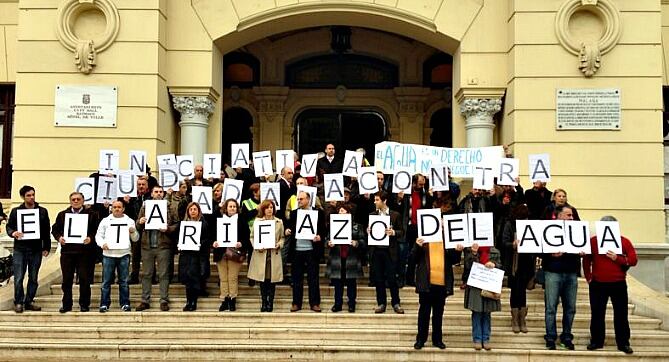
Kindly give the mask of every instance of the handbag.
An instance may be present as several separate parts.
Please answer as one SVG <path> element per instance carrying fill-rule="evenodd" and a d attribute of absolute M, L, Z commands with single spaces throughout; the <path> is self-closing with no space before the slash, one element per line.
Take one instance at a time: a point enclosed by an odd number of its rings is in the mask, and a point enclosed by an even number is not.
<path fill-rule="evenodd" d="M 223 255 L 223 259 L 236 262 L 241 263 L 245 261 L 246 257 L 245 253 L 242 251 L 236 248 L 228 247 L 230 248 L 226 248 L 225 254 Z"/>
<path fill-rule="evenodd" d="M 544 285 L 545 283 L 545 276 L 543 268 L 539 268 L 536 272 L 535 276 L 535 280 L 536 284 Z"/>
<path fill-rule="evenodd" d="M 486 290 L 481 290 L 481 297 L 496 300 L 500 300 L 501 298 L 501 293 L 497 293 Z"/>

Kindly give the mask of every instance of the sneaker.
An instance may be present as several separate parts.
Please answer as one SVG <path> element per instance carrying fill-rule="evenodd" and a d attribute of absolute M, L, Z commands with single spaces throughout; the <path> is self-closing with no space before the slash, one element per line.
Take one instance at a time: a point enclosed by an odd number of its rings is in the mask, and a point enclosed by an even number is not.
<path fill-rule="evenodd" d="M 109 307 L 107 306 L 100 306 L 99 308 L 99 312 L 101 313 L 105 313 L 109 311 Z"/>
<path fill-rule="evenodd" d="M 561 342 L 560 345 L 560 347 L 568 350 L 575 350 L 575 347 L 573 343 L 571 342 Z"/>
<path fill-rule="evenodd" d="M 131 311 L 131 309 L 130 305 L 126 304 L 127 305 L 123 305 L 121 308 L 122 311 L 127 312 Z"/>

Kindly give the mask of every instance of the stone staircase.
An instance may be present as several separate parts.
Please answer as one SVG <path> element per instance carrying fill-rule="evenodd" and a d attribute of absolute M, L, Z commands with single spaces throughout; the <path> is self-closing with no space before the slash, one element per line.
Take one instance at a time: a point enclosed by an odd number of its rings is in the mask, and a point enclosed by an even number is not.
<path fill-rule="evenodd" d="M 170 286 L 171 312 L 160 312 L 158 306 L 158 287 L 154 284 L 152 309 L 144 312 L 123 312 L 119 311 L 116 285 L 112 289 L 112 310 L 104 314 L 97 312 L 100 294 L 101 267 L 97 265 L 91 312 L 59 314 L 61 295 L 60 285 L 54 283 L 35 302 L 43 307 L 42 312 L 26 312 L 18 315 L 11 311 L 0 311 L 0 359 L 44 360 L 49 359 L 121 359 L 125 360 L 178 359 L 201 360 L 217 359 L 268 360 L 381 360 L 442 361 L 483 360 L 516 361 L 577 360 L 598 361 L 613 360 L 669 361 L 669 333 L 660 329 L 661 320 L 634 315 L 634 305 L 629 305 L 634 355 L 628 356 L 616 350 L 610 306 L 608 311 L 606 348 L 593 352 L 585 350 L 589 337 L 589 308 L 587 286 L 584 280 L 580 280 L 574 332 L 577 351 L 547 351 L 544 347 L 543 290 L 539 288 L 528 292 L 528 334 L 512 334 L 508 302 L 509 290 L 504 288 L 502 312 L 492 313 L 492 351 L 475 351 L 471 347 L 471 329 L 470 312 L 463 308 L 463 291 L 456 288 L 455 295 L 447 299 L 444 326 L 446 350 L 437 350 L 428 343 L 423 350 L 415 351 L 412 346 L 415 339 L 418 299 L 412 287 L 401 289 L 401 299 L 406 315 L 398 315 L 390 311 L 380 315 L 372 313 L 376 304 L 374 288 L 367 286 L 367 278 L 359 281 L 356 313 L 328 311 L 333 303 L 333 290 L 328 279 L 321 277 L 322 314 L 306 310 L 290 314 L 291 290 L 287 285 L 277 285 L 274 313 L 260 313 L 259 289 L 247 285 L 245 265 L 240 276 L 240 292 L 237 312 L 218 312 L 218 276 L 214 264 L 208 284 L 209 298 L 200 298 L 197 312 L 181 312 L 186 297 L 184 287 L 176 282 Z M 132 285 L 131 298 L 133 306 L 140 301 L 141 286 Z M 460 284 L 461 269 L 456 266 L 456 284 Z M 74 290 L 76 311 L 78 289 L 75 285 Z M 325 268 L 321 265 L 321 276 Z"/>

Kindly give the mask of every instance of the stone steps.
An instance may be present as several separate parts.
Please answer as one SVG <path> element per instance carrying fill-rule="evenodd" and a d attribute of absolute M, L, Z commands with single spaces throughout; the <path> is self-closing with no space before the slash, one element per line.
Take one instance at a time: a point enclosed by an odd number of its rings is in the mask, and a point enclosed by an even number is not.
<path fill-rule="evenodd" d="M 610 347 L 603 351 L 560 351 L 530 350 L 521 348 L 507 349 L 496 348 L 491 351 L 475 351 L 471 348 L 460 348 L 450 347 L 445 350 L 427 347 L 420 351 L 404 346 L 349 346 L 331 345 L 301 346 L 297 350 L 294 345 L 228 344 L 200 344 L 178 345 L 169 344 L 99 343 L 92 346 L 83 344 L 52 342 L 40 345 L 39 352 L 29 355 L 30 360 L 89 360 L 93 359 L 118 360 L 169 360 L 186 359 L 191 361 L 208 360 L 242 360 L 246 361 L 287 360 L 307 361 L 320 360 L 355 361 L 385 360 L 412 361 L 489 361 L 529 362 L 555 360 L 607 362 L 612 360 L 621 361 L 666 361 L 667 356 L 666 352 L 637 352 L 632 356 L 627 356 Z M 35 351 L 33 343 L 8 343 L 0 345 L 4 358 L 25 360 L 28 355 L 26 351 Z"/>
<path fill-rule="evenodd" d="M 193 323 L 197 325 L 226 323 L 240 323 L 247 327 L 261 322 L 266 323 L 275 323 L 276 327 L 280 327 L 287 323 L 294 325 L 305 323 L 309 325 L 328 325 L 332 323 L 337 324 L 355 326 L 363 323 L 380 328 L 396 328 L 403 325 L 415 327 L 417 310 L 408 311 L 405 315 L 398 315 L 390 311 L 380 315 L 374 314 L 372 308 L 359 309 L 354 313 L 343 312 L 333 313 L 328 309 L 321 313 L 316 313 L 304 309 L 295 313 L 290 313 L 288 305 L 284 308 L 278 308 L 275 304 L 275 311 L 271 313 L 261 313 L 257 311 L 217 312 L 218 308 L 199 308 L 197 312 L 180 312 L 185 300 L 171 303 L 172 309 L 168 312 L 161 312 L 157 303 L 153 304 L 151 309 L 141 312 L 120 312 L 115 306 L 112 312 L 103 314 L 94 309 L 86 313 L 75 311 L 59 316 L 58 308 L 45 308 L 43 312 L 23 312 L 28 320 L 58 321 L 63 321 L 59 317 L 72 317 L 83 323 L 92 320 L 104 323 L 111 321 L 149 323 L 182 322 L 184 326 Z M 456 325 L 471 326 L 471 315 L 469 311 L 464 309 L 446 310 L 444 314 L 444 326 Z M 630 315 L 630 325 L 632 330 L 651 330 L 659 328 L 661 321 L 640 316 Z M 507 312 L 492 313 L 492 325 L 498 327 L 511 327 L 511 321 Z M 583 311 L 575 316 L 573 329 L 589 329 L 590 312 Z M 543 314 L 534 313 L 527 318 L 528 327 L 541 329 L 545 327 Z M 23 319 L 12 318 L 14 312 L 0 312 L 3 321 L 14 321 Z M 612 314 L 607 312 L 607 321 L 612 320 Z M 558 313 L 558 319 L 562 314 Z"/>
<path fill-rule="evenodd" d="M 239 289 L 239 295 L 243 297 L 254 298 L 260 295 L 258 286 L 250 287 L 246 284 L 240 282 Z M 358 298 L 371 297 L 375 297 L 375 288 L 359 284 L 357 288 L 357 294 Z M 406 286 L 400 289 L 400 298 L 404 300 L 418 297 L 414 287 Z M 528 301 L 539 301 L 543 303 L 544 292 L 541 288 L 526 292 Z M 185 288 L 183 284 L 171 283 L 169 289 L 169 295 L 180 295 L 185 296 Z M 290 286 L 286 285 L 276 285 L 276 296 L 286 295 L 292 297 L 292 290 Z M 334 296 L 334 288 L 325 284 L 321 284 L 319 289 L 322 297 L 330 297 Z M 207 283 L 207 290 L 212 297 L 217 297 L 220 292 L 219 284 Z M 589 298 L 587 290 L 579 289 L 577 296 L 577 302 L 589 303 Z M 141 295 L 142 288 L 141 285 L 130 285 L 130 290 L 131 296 L 137 295 Z M 61 284 L 55 284 L 51 286 L 51 293 L 55 295 L 62 295 Z M 456 289 L 453 296 L 450 296 L 447 300 L 455 299 L 464 297 L 464 291 Z M 92 295 L 100 295 L 100 284 L 96 283 L 91 288 Z M 507 300 L 510 293 L 510 288 L 502 288 L 503 300 Z M 159 285 L 152 285 L 152 295 L 159 295 Z M 73 284 L 73 293 L 76 300 L 79 292 L 79 287 Z M 118 295 L 118 285 L 112 285 L 112 296 Z M 308 289 L 305 284 L 304 288 L 305 294 Z"/>

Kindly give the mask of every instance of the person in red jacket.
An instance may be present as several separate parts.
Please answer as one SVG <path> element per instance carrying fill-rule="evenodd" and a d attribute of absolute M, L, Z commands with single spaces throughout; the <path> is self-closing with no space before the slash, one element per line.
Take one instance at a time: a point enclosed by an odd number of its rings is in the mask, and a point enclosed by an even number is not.
<path fill-rule="evenodd" d="M 617 346 L 619 350 L 627 354 L 634 353 L 629 343 L 630 335 L 630 330 L 628 318 L 628 296 L 626 280 L 626 271 L 637 264 L 637 257 L 634 247 L 629 239 L 622 237 L 622 254 L 617 254 L 610 250 L 605 254 L 598 254 L 598 243 L 596 237 L 591 237 L 591 255 L 585 255 L 583 262 L 584 275 L 589 285 L 589 294 L 591 309 L 590 331 L 591 339 L 587 349 L 592 350 L 603 348 L 605 337 L 605 320 L 606 306 L 610 297 L 614 312 L 614 327 Z M 603 216 L 600 221 L 618 221 L 612 216 Z"/>

